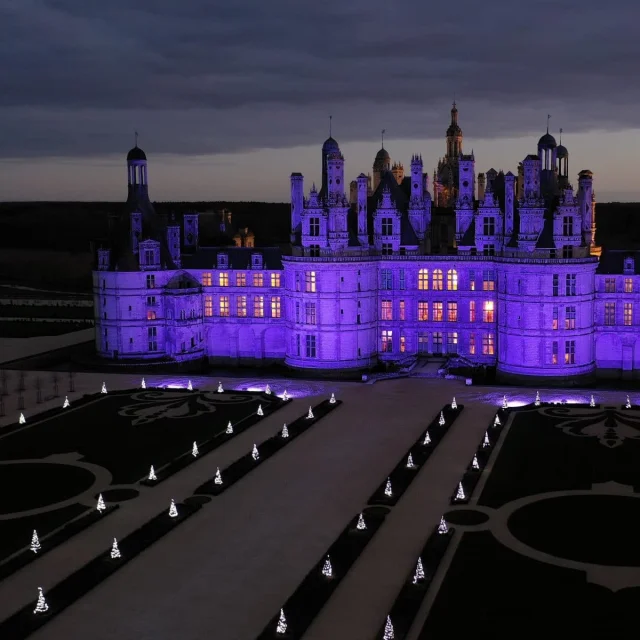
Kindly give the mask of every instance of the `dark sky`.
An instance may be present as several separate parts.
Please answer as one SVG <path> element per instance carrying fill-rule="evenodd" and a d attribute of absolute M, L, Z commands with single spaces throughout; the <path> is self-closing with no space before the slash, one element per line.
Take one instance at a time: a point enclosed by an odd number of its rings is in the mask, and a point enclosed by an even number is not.
<path fill-rule="evenodd" d="M 70 174 L 78 170 L 101 194 L 106 188 L 98 183 L 100 166 L 107 184 L 120 185 L 121 167 L 113 162 L 127 152 L 137 128 L 143 146 L 160 171 L 181 161 L 162 154 L 181 156 L 203 180 L 222 163 L 225 180 L 213 187 L 236 193 L 263 162 L 254 159 L 266 149 L 283 150 L 267 154 L 266 178 L 252 177 L 250 192 L 263 190 L 277 180 L 286 198 L 288 173 L 310 162 L 307 152 L 292 147 L 319 147 L 327 133 L 327 115 L 333 114 L 334 132 L 346 154 L 350 178 L 367 169 L 379 145 L 379 130 L 385 127 L 406 165 L 414 150 L 434 164 L 445 148 L 442 139 L 453 94 L 457 97 L 466 140 L 472 140 L 480 164 L 482 141 L 487 141 L 487 163 L 517 164 L 532 148 L 503 158 L 495 141 L 531 136 L 530 146 L 543 131 L 549 112 L 554 135 L 561 126 L 571 152 L 570 139 L 589 156 L 571 163 L 576 172 L 584 165 L 601 169 L 595 156 L 602 154 L 601 184 L 604 189 L 636 190 L 635 177 L 629 173 L 628 185 L 609 165 L 621 149 L 607 148 L 605 131 L 623 133 L 635 149 L 621 151 L 630 161 L 639 147 L 640 4 L 627 0 L 534 0 L 530 2 L 461 0 L 450 2 L 352 0 L 315 2 L 287 0 L 88 0 L 0 0 L 0 160 L 0 173 L 9 165 L 12 183 L 0 184 L 14 198 L 24 186 L 19 177 L 30 160 L 38 157 L 37 166 L 48 167 L 43 158 L 66 157 Z M 181 192 L 181 173 L 176 170 L 175 192 Z M 417 141 L 418 147 L 406 152 L 404 142 Z M 427 140 L 439 140 L 438 147 L 422 148 Z M 193 156 L 207 157 L 207 162 L 194 162 Z M 356 143 L 368 143 L 366 153 Z M 236 173 L 229 172 L 229 157 Z"/>

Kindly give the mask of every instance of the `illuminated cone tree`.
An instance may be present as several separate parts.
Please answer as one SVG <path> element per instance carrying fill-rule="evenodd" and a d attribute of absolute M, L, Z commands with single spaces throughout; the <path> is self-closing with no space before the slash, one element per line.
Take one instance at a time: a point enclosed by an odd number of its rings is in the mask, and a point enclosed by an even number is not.
<path fill-rule="evenodd" d="M 223 393 L 224 391 L 223 386 L 221 381 L 220 380 L 217 390 L 218 393 Z"/>
<path fill-rule="evenodd" d="M 260 416 L 264 416 L 264 413 L 261 404 L 260 404 L 257 411 L 257 415 Z"/>
<path fill-rule="evenodd" d="M 416 467 L 413 460 L 412 455 L 413 454 L 409 453 L 406 464 L 406 468 L 413 469 Z"/>
<path fill-rule="evenodd" d="M 41 544 L 40 544 L 38 535 L 36 530 L 34 530 L 32 536 L 30 547 L 30 550 L 35 553 L 37 553 L 41 548 Z"/>
<path fill-rule="evenodd" d="M 330 404 L 335 404 L 337 401 L 334 393 L 332 393 L 330 399 Z"/>
<path fill-rule="evenodd" d="M 35 610 L 34 608 L 34 614 L 38 614 L 45 613 L 49 608 L 44 596 L 42 588 L 38 586 L 38 597 Z"/>
<path fill-rule="evenodd" d="M 493 425 L 494 427 L 501 426 L 501 422 L 498 415 L 496 414 Z"/>
<path fill-rule="evenodd" d="M 329 556 L 326 557 L 322 570 L 322 575 L 326 577 L 327 578 L 332 578 L 333 576 L 333 571 L 331 562 Z"/>
<path fill-rule="evenodd" d="M 388 477 L 384 491 L 385 496 L 390 497 L 393 495 L 391 481 Z"/>
<path fill-rule="evenodd" d="M 141 387 L 142 389 L 146 389 L 146 383 L 144 378 L 143 376 L 141 383 Z"/>
<path fill-rule="evenodd" d="M 216 472 L 214 480 L 214 484 L 218 485 L 222 485 L 224 483 L 223 482 L 221 474 L 219 467 L 218 467 L 216 471 Z"/>
<path fill-rule="evenodd" d="M 281 437 L 283 438 L 287 438 L 289 437 L 289 433 L 287 425 L 286 426 L 286 422 L 283 426 L 281 433 Z"/>
<path fill-rule="evenodd" d="M 178 517 L 178 513 L 176 505 L 174 499 L 172 499 L 171 502 L 169 512 L 169 516 L 173 518 Z"/>
<path fill-rule="evenodd" d="M 196 441 L 193 442 L 192 451 L 192 456 L 195 457 L 193 458 L 198 457 L 199 453 L 199 449 L 198 449 Z"/>
<path fill-rule="evenodd" d="M 151 465 L 148 477 L 149 482 L 150 481 L 156 481 L 157 479 L 157 477 L 155 473 L 154 467 L 155 466 Z"/>
<path fill-rule="evenodd" d="M 486 431 L 484 437 L 482 444 L 482 447 L 485 448 L 490 447 L 491 445 L 488 434 Z"/>
<path fill-rule="evenodd" d="M 101 394 L 107 394 L 107 392 L 106 383 L 104 382 L 102 383 Z"/>
<path fill-rule="evenodd" d="M 417 584 L 425 579 L 425 575 L 421 558 L 419 556 L 417 563 L 412 583 Z"/>
<path fill-rule="evenodd" d="M 441 427 L 445 425 L 445 421 L 446 423 L 442 410 L 439 419 L 439 424 Z"/>
<path fill-rule="evenodd" d="M 106 510 L 106 507 L 102 494 L 99 494 L 96 509 L 100 512 Z"/>
<path fill-rule="evenodd" d="M 504 395 L 503 398 L 502 409 L 508 409 L 508 404 L 506 395 Z"/>
<path fill-rule="evenodd" d="M 423 443 L 424 446 L 431 444 L 431 439 L 428 429 L 425 434 L 425 437 Z"/>
<path fill-rule="evenodd" d="M 308 413 L 306 417 L 308 419 L 313 419 L 314 417 L 314 415 L 311 407 L 310 405 Z"/>
<path fill-rule="evenodd" d="M 540 394 L 538 390 L 536 393 L 535 401 L 534 402 L 535 406 L 540 406 L 541 402 Z"/>
<path fill-rule="evenodd" d="M 463 501 L 467 498 L 466 497 L 462 483 L 461 481 L 458 486 L 457 491 L 455 498 L 456 501 Z"/>
<path fill-rule="evenodd" d="M 363 513 L 360 513 L 356 527 L 356 529 L 361 530 L 366 530 L 366 524 L 364 520 Z"/>
<path fill-rule="evenodd" d="M 276 628 L 276 633 L 279 634 L 285 634 L 287 630 L 287 624 L 283 609 L 281 609 L 279 619 Z"/>
<path fill-rule="evenodd" d="M 478 470 L 480 469 L 478 459 L 476 454 L 474 454 L 474 455 L 471 466 L 473 470 Z"/>
<path fill-rule="evenodd" d="M 596 406 L 594 395 L 591 395 L 589 406 L 593 408 L 594 407 Z"/>
<path fill-rule="evenodd" d="M 286 388 L 282 396 L 282 400 L 284 401 L 288 401 L 289 397 L 288 392 L 287 394 Z"/>
<path fill-rule="evenodd" d="M 441 519 L 438 528 L 438 534 L 443 535 L 448 533 L 449 529 L 444 517 L 441 517 Z"/>
<path fill-rule="evenodd" d="M 387 616 L 385 627 L 383 635 L 383 640 L 394 640 L 395 637 L 394 632 L 394 628 L 390 616 Z"/>
<path fill-rule="evenodd" d="M 114 538 L 110 554 L 111 559 L 117 559 L 121 558 L 121 554 L 119 550 L 116 538 Z"/>
<path fill-rule="evenodd" d="M 259 452 L 256 444 L 253 445 L 252 453 L 253 454 L 251 454 L 254 461 L 257 461 L 259 458 Z"/>
<path fill-rule="evenodd" d="M 455 396 L 454 396 L 451 404 L 451 408 L 455 410 L 457 409 L 457 404 Z"/>
<path fill-rule="evenodd" d="M 229 421 L 225 432 L 227 434 L 233 434 L 233 427 L 231 421 Z"/>
<path fill-rule="evenodd" d="M 26 421 L 25 417 L 23 413 L 20 413 L 19 420 L 19 424 L 25 424 L 26 422 Z"/>
<path fill-rule="evenodd" d="M 63 408 L 68 408 L 70 405 L 70 403 L 68 399 L 68 396 L 65 396 L 65 399 L 63 404 Z"/>
<path fill-rule="evenodd" d="M 267 384 L 265 390 L 265 394 L 270 395 L 272 394 L 272 392 L 269 384 Z"/>

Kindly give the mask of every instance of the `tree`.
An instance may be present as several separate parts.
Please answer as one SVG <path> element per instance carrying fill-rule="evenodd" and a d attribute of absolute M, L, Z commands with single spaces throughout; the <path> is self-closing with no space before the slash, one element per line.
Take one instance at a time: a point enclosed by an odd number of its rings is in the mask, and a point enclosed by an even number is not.
<path fill-rule="evenodd" d="M 36 530 L 34 529 L 31 542 L 30 549 L 32 552 L 36 553 L 41 549 L 41 545 L 39 541 L 38 535 Z"/>
<path fill-rule="evenodd" d="M 196 441 L 193 442 L 192 451 L 192 455 L 194 458 L 198 456 L 199 454 L 199 452 Z"/>
<path fill-rule="evenodd" d="M 283 392 L 282 399 L 283 401 L 287 401 L 289 400 L 289 396 L 285 388 L 284 394 Z"/>
<path fill-rule="evenodd" d="M 156 481 L 157 479 L 157 477 L 155 473 L 154 467 L 155 466 L 151 465 L 148 477 L 149 482 L 150 481 Z"/>
<path fill-rule="evenodd" d="M 491 446 L 490 440 L 489 439 L 488 432 L 485 432 L 484 439 L 483 438 L 482 448 L 486 448 Z"/>
<path fill-rule="evenodd" d="M 285 634 L 287 630 L 287 624 L 283 609 L 281 609 L 279 619 L 276 628 L 276 633 L 279 634 Z"/>
<path fill-rule="evenodd" d="M 461 481 L 458 486 L 457 491 L 455 498 L 456 501 L 462 501 L 466 500 L 466 497 L 463 486 Z"/>
<path fill-rule="evenodd" d="M 259 452 L 256 444 L 253 445 L 252 454 L 251 453 L 252 457 L 256 462 L 259 458 Z"/>
<path fill-rule="evenodd" d="M 328 578 L 332 578 L 333 576 L 333 571 L 331 562 L 329 556 L 326 557 L 322 570 L 322 575 Z"/>
<path fill-rule="evenodd" d="M 68 408 L 70 405 L 70 403 L 68 399 L 68 396 L 65 396 L 65 399 L 63 404 L 63 408 Z"/>
<path fill-rule="evenodd" d="M 265 394 L 267 395 L 271 395 L 272 393 L 271 389 L 269 384 L 267 384 L 265 390 Z"/>
<path fill-rule="evenodd" d="M 356 529 L 361 530 L 366 530 L 366 524 L 364 520 L 363 513 L 360 513 L 356 527 Z"/>
<path fill-rule="evenodd" d="M 214 480 L 214 484 L 218 485 L 222 485 L 224 483 L 223 482 L 221 474 L 219 467 L 217 467 L 217 468 Z"/>
<path fill-rule="evenodd" d="M 456 410 L 457 408 L 457 404 L 455 396 L 454 395 L 451 405 L 451 409 Z"/>
<path fill-rule="evenodd" d="M 508 409 L 508 404 L 506 395 L 504 395 L 503 398 L 502 409 Z"/>
<path fill-rule="evenodd" d="M 478 470 L 480 469 L 478 459 L 476 454 L 474 454 L 474 455 L 471 466 L 473 470 Z"/>
<path fill-rule="evenodd" d="M 281 437 L 283 438 L 287 438 L 289 437 L 289 433 L 288 428 L 286 423 L 285 423 L 281 432 Z"/>
<path fill-rule="evenodd" d="M 449 529 L 447 524 L 443 517 L 442 516 L 438 527 L 438 534 L 439 534 L 443 535 L 448 533 Z"/>
<path fill-rule="evenodd" d="M 498 415 L 496 414 L 494 421 L 494 422 L 493 426 L 496 427 L 501 426 L 501 422 Z"/>
<path fill-rule="evenodd" d="M 223 386 L 221 380 L 218 385 L 217 392 L 220 393 L 224 393 L 224 391 Z"/>
<path fill-rule="evenodd" d="M 441 427 L 445 425 L 446 422 L 442 411 L 441 411 L 439 420 L 439 424 Z"/>
<path fill-rule="evenodd" d="M 261 404 L 260 404 L 257 411 L 257 415 L 260 416 L 264 416 L 264 413 Z"/>
<path fill-rule="evenodd" d="M 413 460 L 412 455 L 410 452 L 408 455 L 406 466 L 407 468 L 412 469 L 416 467 Z"/>
<path fill-rule="evenodd" d="M 425 446 L 431 444 L 431 440 L 430 435 L 428 429 L 425 434 L 425 437 L 423 442 L 423 446 Z"/>
<path fill-rule="evenodd" d="M 392 640 L 395 638 L 393 624 L 392 624 L 390 616 L 387 616 L 383 637 L 383 640 Z"/>
<path fill-rule="evenodd" d="M 34 614 L 45 613 L 49 608 L 44 597 L 42 587 L 38 587 L 38 598 L 35 610 L 34 609 Z"/>
<path fill-rule="evenodd" d="M 417 563 L 412 583 L 417 584 L 425 579 L 425 575 L 421 558 L 419 556 Z"/>
<path fill-rule="evenodd" d="M 535 406 L 540 406 L 541 402 L 540 394 L 539 391 L 537 391 L 534 403 Z"/>
<path fill-rule="evenodd" d="M 19 420 L 19 424 L 25 424 L 26 422 L 26 421 L 25 417 L 23 413 L 20 413 Z"/>
<path fill-rule="evenodd" d="M 625 408 L 627 409 L 631 409 L 631 403 L 629 395 L 626 396 L 626 401 Z"/>
<path fill-rule="evenodd" d="M 225 432 L 227 434 L 233 434 L 233 427 L 231 421 L 229 421 Z"/>
<path fill-rule="evenodd" d="M 169 512 L 169 516 L 173 518 L 178 517 L 178 513 L 176 505 L 174 499 L 172 499 L 171 502 Z"/>
<path fill-rule="evenodd" d="M 187 390 L 192 391 L 193 391 L 193 388 L 191 380 L 188 380 Z"/>
<path fill-rule="evenodd" d="M 596 406 L 594 395 L 591 395 L 589 406 L 593 408 L 594 407 Z"/>
<path fill-rule="evenodd" d="M 308 419 L 313 419 L 314 417 L 314 415 L 311 407 L 310 405 L 308 413 L 306 417 Z"/>
<path fill-rule="evenodd" d="M 142 389 L 146 389 L 146 383 L 144 378 L 143 376 L 141 383 L 141 387 Z"/>
<path fill-rule="evenodd" d="M 384 491 L 385 496 L 390 497 L 393 495 L 391 481 L 388 477 Z"/>
<path fill-rule="evenodd" d="M 107 392 L 106 383 L 104 382 L 102 383 L 101 394 L 107 394 Z"/>
<path fill-rule="evenodd" d="M 106 510 L 106 507 L 102 494 L 99 494 L 96 507 L 99 512 Z"/>
<path fill-rule="evenodd" d="M 329 401 L 331 405 L 332 404 L 336 404 L 337 400 L 336 401 L 335 395 L 336 394 L 332 393 Z"/>
<path fill-rule="evenodd" d="M 114 538 L 112 546 L 110 555 L 112 559 L 116 559 L 121 558 L 121 554 L 119 550 L 116 538 Z"/>

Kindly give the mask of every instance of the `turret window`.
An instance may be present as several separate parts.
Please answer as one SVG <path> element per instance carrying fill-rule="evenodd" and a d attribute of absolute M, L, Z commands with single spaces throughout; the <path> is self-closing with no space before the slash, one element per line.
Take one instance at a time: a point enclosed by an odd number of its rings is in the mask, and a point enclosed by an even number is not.
<path fill-rule="evenodd" d="M 495 335 L 492 333 L 484 333 L 482 339 L 482 351 L 483 355 L 488 355 L 493 356 L 495 353 Z"/>
<path fill-rule="evenodd" d="M 631 326 L 633 323 L 633 304 L 630 302 L 625 302 L 623 309 L 623 322 L 625 326 Z"/>
<path fill-rule="evenodd" d="M 306 350 L 306 358 L 316 358 L 316 335 L 306 335 L 306 340 L 305 344 Z"/>
<path fill-rule="evenodd" d="M 385 217 L 381 219 L 381 234 L 384 236 L 388 236 L 393 235 L 393 219 L 389 217 Z"/>
<path fill-rule="evenodd" d="M 483 236 L 491 236 L 495 235 L 495 219 L 492 217 L 483 217 Z"/>
<path fill-rule="evenodd" d="M 392 304 L 392 300 L 383 300 L 381 303 L 381 320 L 385 321 L 389 321 L 393 320 Z"/>
<path fill-rule="evenodd" d="M 568 306 L 565 310 L 565 329 L 570 330 L 574 330 L 576 327 L 576 306 Z"/>
<path fill-rule="evenodd" d="M 320 219 L 317 217 L 310 217 L 309 220 L 309 235 L 315 237 L 320 236 Z"/>
<path fill-rule="evenodd" d="M 494 301 L 484 301 L 483 306 L 483 322 L 488 323 L 494 322 Z"/>
<path fill-rule="evenodd" d="M 305 292 L 316 292 L 316 275 L 315 271 L 306 271 L 305 274 Z"/>
<path fill-rule="evenodd" d="M 573 216 L 563 216 L 563 236 L 574 236 L 573 230 L 574 232 L 573 226 L 574 228 L 573 221 Z"/>
<path fill-rule="evenodd" d="M 565 296 L 576 296 L 576 274 L 566 274 L 566 289 Z"/>

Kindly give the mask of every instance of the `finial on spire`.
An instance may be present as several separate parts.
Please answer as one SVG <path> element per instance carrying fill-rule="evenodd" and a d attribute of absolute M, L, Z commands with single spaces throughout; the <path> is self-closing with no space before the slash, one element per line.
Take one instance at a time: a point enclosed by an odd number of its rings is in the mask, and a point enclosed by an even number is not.
<path fill-rule="evenodd" d="M 135 136 L 135 146 L 137 149 L 138 145 L 138 135 L 139 135 L 137 131 L 134 132 Z"/>
<path fill-rule="evenodd" d="M 563 130 L 561 127 L 559 130 L 559 144 L 561 144 L 562 143 L 561 138 Z"/>
<path fill-rule="evenodd" d="M 548 114 L 547 117 L 547 129 L 546 133 L 549 134 L 549 121 L 551 117 L 552 116 Z"/>
<path fill-rule="evenodd" d="M 331 139 L 332 133 L 332 115 L 329 115 L 329 136 Z"/>
<path fill-rule="evenodd" d="M 384 129 L 381 131 L 382 147 L 384 150 L 384 136 L 386 129 Z"/>
<path fill-rule="evenodd" d="M 453 109 L 456 109 L 456 102 L 455 93 L 454 91 L 453 98 Z"/>

